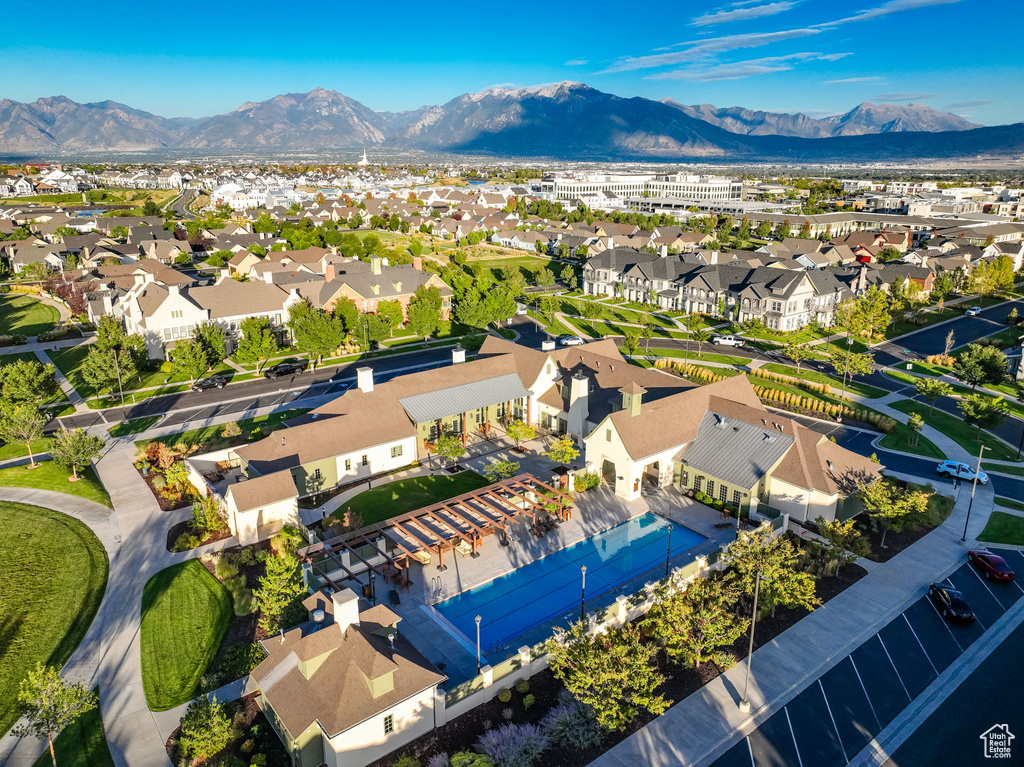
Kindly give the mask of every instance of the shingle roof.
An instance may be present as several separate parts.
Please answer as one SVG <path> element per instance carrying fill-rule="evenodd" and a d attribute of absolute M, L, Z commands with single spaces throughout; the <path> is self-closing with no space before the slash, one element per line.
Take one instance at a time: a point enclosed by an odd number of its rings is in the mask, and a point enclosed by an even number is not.
<path fill-rule="evenodd" d="M 291 472 L 286 470 L 277 472 L 264 476 L 259 476 L 245 481 L 232 484 L 228 486 L 227 492 L 233 499 L 238 510 L 243 511 L 262 507 L 273 503 L 291 498 L 297 498 L 298 494 Z"/>
<path fill-rule="evenodd" d="M 676 457 L 696 471 L 708 473 L 728 483 L 744 488 L 751 488 L 783 457 L 796 441 L 792 435 L 779 432 L 770 426 L 771 418 L 767 425 L 756 425 L 709 410 L 705 411 L 696 438 Z"/>

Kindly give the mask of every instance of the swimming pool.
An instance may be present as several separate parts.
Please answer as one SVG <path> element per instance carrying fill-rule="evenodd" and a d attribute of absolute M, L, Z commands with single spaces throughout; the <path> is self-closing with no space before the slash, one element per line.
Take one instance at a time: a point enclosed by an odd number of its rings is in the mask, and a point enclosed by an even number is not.
<path fill-rule="evenodd" d="M 520 646 L 542 641 L 555 625 L 565 625 L 578 618 L 581 592 L 581 566 L 586 565 L 586 606 L 588 611 L 608 606 L 620 592 L 617 587 L 665 563 L 669 527 L 672 527 L 671 554 L 673 559 L 708 539 L 691 530 L 652 513 L 647 513 L 529 563 L 495 579 L 436 604 L 433 608 L 475 648 L 476 614 L 481 616 L 481 648 L 484 655 L 496 651 L 494 660 L 501 660 Z M 660 572 L 650 574 L 649 580 L 664 575 Z"/>

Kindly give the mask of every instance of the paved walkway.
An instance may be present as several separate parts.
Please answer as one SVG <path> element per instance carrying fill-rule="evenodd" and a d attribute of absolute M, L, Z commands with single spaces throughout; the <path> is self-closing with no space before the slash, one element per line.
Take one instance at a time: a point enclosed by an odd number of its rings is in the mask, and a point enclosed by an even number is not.
<path fill-rule="evenodd" d="M 845 656 L 923 594 L 928 583 L 940 579 L 959 562 L 985 524 L 993 506 L 994 490 L 989 486 L 978 486 L 965 544 L 961 542 L 971 491 L 966 484 L 958 493 L 953 513 L 943 525 L 886 563 L 872 567 L 868 575 L 754 653 L 749 698 L 753 709 L 746 715 L 736 706 L 741 698 L 746 667 L 745 661 L 730 669 L 592 763 L 595 767 L 691 767 L 710 764 Z M 924 433 L 954 460 L 969 460 L 966 450 L 927 425 Z M 882 405 L 876 409 L 898 416 L 907 417 Z"/>

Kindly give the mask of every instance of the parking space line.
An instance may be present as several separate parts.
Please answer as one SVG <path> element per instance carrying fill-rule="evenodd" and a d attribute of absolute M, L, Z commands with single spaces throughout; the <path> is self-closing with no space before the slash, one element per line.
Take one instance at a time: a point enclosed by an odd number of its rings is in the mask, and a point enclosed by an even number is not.
<path fill-rule="evenodd" d="M 935 612 L 948 632 L 954 640 L 954 641 L 960 649 L 961 655 L 966 648 L 960 643 L 956 636 L 952 631 L 948 624 L 948 622 L 941 614 L 930 598 L 925 599 L 929 605 Z"/>
<path fill-rule="evenodd" d="M 853 653 L 852 652 L 847 656 L 854 670 L 863 692 L 874 717 L 879 730 L 881 730 L 881 724 L 877 712 L 865 686 L 862 679 L 853 657 Z"/>
<path fill-rule="evenodd" d="M 755 762 L 753 753 L 752 748 L 749 737 L 745 737 L 744 739 L 748 748 L 748 753 L 750 757 L 751 767 L 757 767 Z"/>
<path fill-rule="evenodd" d="M 939 672 L 926 649 L 917 634 L 914 628 L 910 622 L 906 614 L 906 610 L 901 614 L 912 634 L 917 642 L 936 675 L 938 677 Z"/>
<path fill-rule="evenodd" d="M 834 729 L 836 733 L 840 748 L 847 763 L 849 762 L 849 758 L 846 752 L 846 749 L 843 743 L 841 735 L 825 691 L 820 676 L 817 680 L 818 685 L 821 692 Z"/>
<path fill-rule="evenodd" d="M 887 648 L 884 641 L 881 636 L 880 630 L 876 635 L 882 648 L 886 655 L 895 672 L 897 677 L 907 696 L 909 701 L 913 701 L 915 697 L 910 694 L 908 689 L 902 679 L 902 677 Z"/>
<path fill-rule="evenodd" d="M 1002 602 L 991 589 L 988 582 L 978 574 L 977 570 L 973 567 L 967 568 L 975 575 L 999 606 L 1002 607 Z"/>
<path fill-rule="evenodd" d="M 795 752 L 797 756 L 799 767 L 803 767 L 802 759 L 800 755 L 799 746 L 796 739 L 787 705 L 783 710 L 786 714 L 786 718 L 790 733 L 794 746 Z"/>

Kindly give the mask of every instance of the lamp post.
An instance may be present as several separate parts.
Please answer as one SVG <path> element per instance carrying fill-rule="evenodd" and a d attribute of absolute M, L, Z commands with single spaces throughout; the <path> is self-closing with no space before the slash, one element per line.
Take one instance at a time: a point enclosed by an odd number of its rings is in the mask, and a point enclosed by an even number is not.
<path fill-rule="evenodd" d="M 480 627 L 482 618 L 479 614 L 475 616 L 476 632 L 476 652 L 477 674 L 479 674 L 481 670 L 481 652 L 480 631 Z"/>
<path fill-rule="evenodd" d="M 119 350 L 115 347 L 113 354 L 117 379 L 122 407 L 122 411 L 124 411 L 125 404 L 122 384 L 119 366 L 119 361 L 118 356 Z"/>
<path fill-rule="evenodd" d="M 965 542 L 972 508 L 978 481 L 978 477 L 982 460 L 983 453 L 986 448 L 983 444 L 979 451 L 978 460 L 972 485 L 972 489 L 963 534 L 960 542 Z"/>
<path fill-rule="evenodd" d="M 845 397 L 845 392 L 847 385 L 847 376 L 849 373 L 849 362 L 853 340 L 848 331 L 846 342 L 847 346 L 846 355 L 846 369 L 844 373 L 841 394 L 841 399 Z"/>
<path fill-rule="evenodd" d="M 375 604 L 375 584 L 374 571 L 371 569 L 369 573 L 369 600 L 372 606 Z"/>
<path fill-rule="evenodd" d="M 671 541 L 673 527 L 670 523 L 668 530 L 666 555 L 665 568 L 665 576 L 668 577 L 670 569 Z"/>
<path fill-rule="evenodd" d="M 748 691 L 753 648 L 759 590 L 759 585 L 761 577 L 760 572 L 756 572 L 755 589 L 751 622 L 747 665 L 745 679 L 743 696 L 738 705 L 740 710 L 745 713 L 749 713 L 751 708 L 748 696 Z"/>
<path fill-rule="evenodd" d="M 586 575 L 587 565 L 581 565 L 581 597 L 580 618 L 580 622 L 583 623 L 585 619 L 585 595 Z"/>

